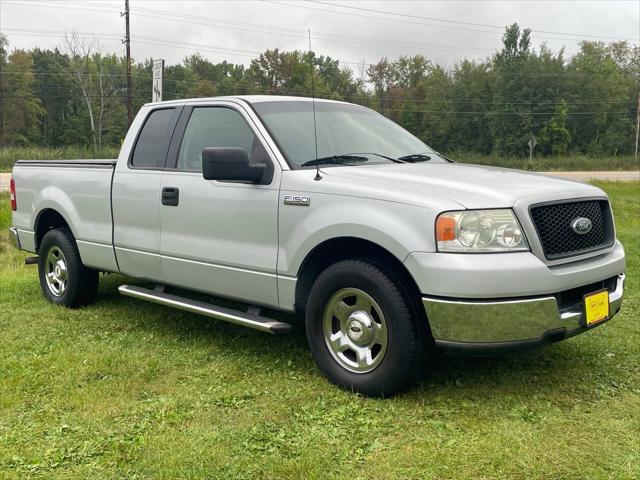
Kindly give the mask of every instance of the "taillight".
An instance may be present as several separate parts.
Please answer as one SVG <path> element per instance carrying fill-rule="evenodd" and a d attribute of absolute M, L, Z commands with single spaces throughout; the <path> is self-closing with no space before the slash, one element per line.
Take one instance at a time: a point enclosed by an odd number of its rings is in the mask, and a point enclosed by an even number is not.
<path fill-rule="evenodd" d="M 15 182 L 13 177 L 11 177 L 10 182 L 10 202 L 12 211 L 16 211 L 17 209 L 16 195 L 15 188 Z"/>

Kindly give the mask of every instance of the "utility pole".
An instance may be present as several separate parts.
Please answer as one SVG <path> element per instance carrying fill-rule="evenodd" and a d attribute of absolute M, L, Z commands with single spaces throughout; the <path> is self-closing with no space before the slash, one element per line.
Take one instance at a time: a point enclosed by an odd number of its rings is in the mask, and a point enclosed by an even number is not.
<path fill-rule="evenodd" d="M 131 79 L 131 68 L 130 45 L 130 19 L 129 0 L 125 0 L 125 11 L 121 16 L 125 16 L 125 23 L 126 35 L 124 41 L 126 48 L 126 55 L 127 69 L 126 73 L 127 83 L 127 105 L 128 125 L 131 125 L 133 118 L 132 92 Z"/>

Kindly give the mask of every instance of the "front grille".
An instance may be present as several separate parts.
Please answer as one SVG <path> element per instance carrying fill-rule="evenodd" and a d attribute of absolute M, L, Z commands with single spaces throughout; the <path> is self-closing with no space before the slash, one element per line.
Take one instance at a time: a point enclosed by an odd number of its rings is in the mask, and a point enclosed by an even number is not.
<path fill-rule="evenodd" d="M 530 208 L 530 213 L 544 251 L 545 257 L 550 260 L 554 260 L 582 254 L 610 247 L 614 241 L 614 230 L 612 217 L 608 200 L 579 200 L 560 203 L 551 203 L 535 205 Z M 587 234 L 579 234 L 574 231 L 572 224 L 577 218 L 588 218 L 593 226 Z"/>

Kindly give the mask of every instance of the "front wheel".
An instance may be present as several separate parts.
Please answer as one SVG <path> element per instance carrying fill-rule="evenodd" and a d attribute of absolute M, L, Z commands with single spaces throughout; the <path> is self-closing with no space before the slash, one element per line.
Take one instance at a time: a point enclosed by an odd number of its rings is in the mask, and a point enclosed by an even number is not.
<path fill-rule="evenodd" d="M 391 269 L 370 260 L 346 260 L 335 263 L 322 272 L 311 289 L 306 310 L 306 328 L 308 341 L 314 358 L 322 371 L 332 382 L 343 388 L 371 396 L 391 395 L 405 388 L 415 381 L 419 373 L 427 346 L 422 322 L 427 320 L 417 310 L 408 290 Z"/>
<path fill-rule="evenodd" d="M 98 272 L 85 267 L 82 263 L 75 239 L 69 230 L 62 228 L 49 230 L 44 236 L 39 247 L 38 269 L 40 284 L 44 295 L 50 302 L 72 308 L 86 305 L 94 301 L 97 292 L 98 282 Z"/>

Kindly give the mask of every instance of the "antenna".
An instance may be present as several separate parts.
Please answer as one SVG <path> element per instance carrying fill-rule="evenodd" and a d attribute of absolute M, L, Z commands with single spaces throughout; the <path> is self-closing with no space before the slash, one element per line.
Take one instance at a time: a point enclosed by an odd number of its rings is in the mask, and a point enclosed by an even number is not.
<path fill-rule="evenodd" d="M 308 34 L 309 52 L 312 69 L 311 79 L 312 91 L 312 97 L 313 119 L 314 131 L 315 153 L 315 159 L 318 160 L 318 152 L 317 129 L 316 118 L 315 95 L 315 68 L 312 56 L 311 37 L 311 31 L 312 30 L 308 29 Z M 314 178 L 315 182 L 323 179 L 319 172 L 319 164 L 316 163 L 316 175 Z"/>

